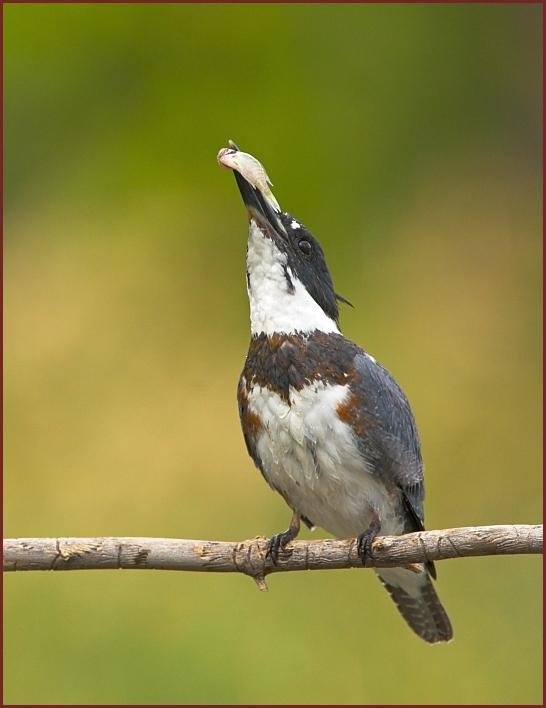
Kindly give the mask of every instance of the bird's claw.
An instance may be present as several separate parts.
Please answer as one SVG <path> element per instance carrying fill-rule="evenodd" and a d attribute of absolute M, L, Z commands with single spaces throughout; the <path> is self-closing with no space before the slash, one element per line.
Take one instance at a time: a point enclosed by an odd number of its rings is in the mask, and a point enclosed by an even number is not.
<path fill-rule="evenodd" d="M 357 541 L 357 552 L 364 566 L 367 564 L 365 563 L 373 558 L 373 552 L 372 547 L 374 539 L 378 536 L 380 529 L 380 524 L 378 519 L 374 519 L 367 530 L 358 536 Z"/>
<path fill-rule="evenodd" d="M 268 541 L 266 553 L 266 559 L 270 557 L 273 564 L 277 565 L 280 553 L 291 540 L 293 540 L 293 535 L 289 529 L 283 532 L 276 534 Z"/>

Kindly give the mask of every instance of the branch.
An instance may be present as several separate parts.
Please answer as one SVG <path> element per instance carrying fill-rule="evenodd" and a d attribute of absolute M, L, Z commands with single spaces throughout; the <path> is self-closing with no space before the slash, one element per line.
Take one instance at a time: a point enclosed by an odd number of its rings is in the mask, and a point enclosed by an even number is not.
<path fill-rule="evenodd" d="M 363 566 L 357 552 L 355 539 L 306 541 L 293 541 L 281 552 L 276 566 L 266 555 L 267 538 L 261 537 L 240 542 L 228 542 L 129 537 L 91 538 L 28 538 L 3 540 L 3 571 L 115 569 L 143 569 L 224 572 L 242 572 L 254 578 L 261 589 L 266 589 L 264 575 L 281 571 L 337 569 Z M 541 554 L 543 549 L 543 525 L 501 525 L 493 526 L 469 527 L 412 533 L 400 536 L 377 537 L 372 546 L 373 557 L 366 563 L 366 567 L 407 567 L 412 570 L 412 564 L 461 557 L 516 554 Z"/>

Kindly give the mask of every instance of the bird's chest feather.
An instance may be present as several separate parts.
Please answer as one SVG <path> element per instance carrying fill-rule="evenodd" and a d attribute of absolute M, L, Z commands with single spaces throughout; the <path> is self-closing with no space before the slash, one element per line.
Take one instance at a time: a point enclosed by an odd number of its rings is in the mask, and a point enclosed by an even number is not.
<path fill-rule="evenodd" d="M 384 486 L 374 475 L 359 448 L 357 432 L 342 414 L 352 394 L 349 373 L 343 370 L 343 356 L 329 364 L 324 354 L 319 361 L 313 351 L 306 351 L 303 356 L 290 344 L 279 345 L 280 356 L 262 356 L 261 363 L 255 361 L 245 368 L 239 388 L 239 401 L 243 428 L 251 453 L 270 485 L 280 493 L 291 507 L 309 519 L 312 523 L 340 536 L 357 534 L 368 526 L 373 511 L 381 511 L 386 518 L 390 501 Z"/>

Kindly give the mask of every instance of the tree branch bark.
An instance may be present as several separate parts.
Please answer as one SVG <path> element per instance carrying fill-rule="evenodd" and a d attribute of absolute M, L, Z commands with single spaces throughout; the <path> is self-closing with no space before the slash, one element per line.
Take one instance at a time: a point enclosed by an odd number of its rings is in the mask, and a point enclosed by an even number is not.
<path fill-rule="evenodd" d="M 285 571 L 338 569 L 363 566 L 356 549 L 356 539 L 304 541 L 293 541 L 282 551 L 276 565 L 266 555 L 268 538 L 260 537 L 240 542 L 228 542 L 129 537 L 89 538 L 32 538 L 6 539 L 3 543 L 3 571 L 117 569 L 143 569 L 224 572 L 242 572 L 254 578 L 261 589 L 267 589 L 264 578 L 269 573 Z M 412 569 L 413 564 L 461 557 L 518 554 L 541 554 L 543 550 L 543 525 L 501 525 L 493 526 L 468 527 L 412 533 L 401 536 L 376 537 L 372 547 L 373 556 L 365 567 L 408 567 Z"/>

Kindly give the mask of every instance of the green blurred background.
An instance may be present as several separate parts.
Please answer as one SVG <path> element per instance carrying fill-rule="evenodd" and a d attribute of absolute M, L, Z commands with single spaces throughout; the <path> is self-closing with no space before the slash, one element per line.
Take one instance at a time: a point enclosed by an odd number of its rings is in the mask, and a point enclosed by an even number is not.
<path fill-rule="evenodd" d="M 338 290 L 357 305 L 342 312 L 342 329 L 390 368 L 409 395 L 420 428 L 427 472 L 427 521 L 429 528 L 541 520 L 540 476 L 542 8 L 537 5 L 4 5 L 5 152 L 5 536 L 132 535 L 240 539 L 285 529 L 290 512 L 252 466 L 240 433 L 234 393 L 249 339 L 244 270 L 246 218 L 233 178 L 216 166 L 216 152 L 231 138 L 265 162 L 279 200 L 322 240 Z M 467 704 L 541 703 L 541 569 L 538 557 L 455 560 L 439 564 L 438 588 L 456 628 L 453 644 L 430 648 L 408 631 L 371 571 L 342 571 L 274 576 L 265 595 L 246 577 L 144 572 L 103 572 L 11 575 L 5 579 L 5 702 L 16 704 L 336 703 Z"/>

